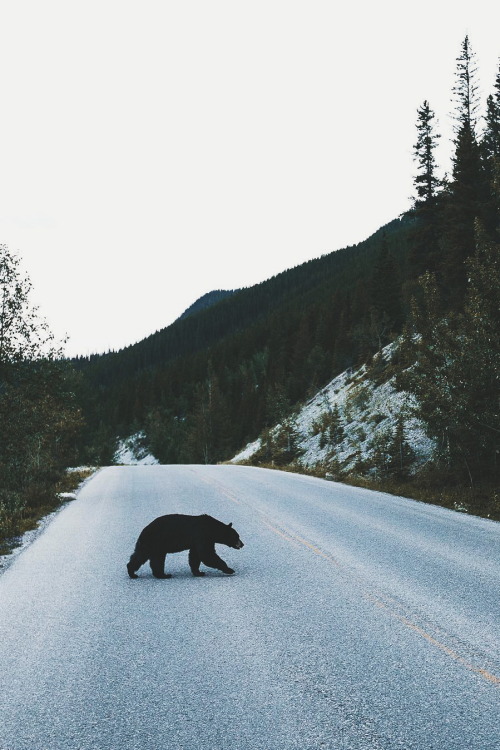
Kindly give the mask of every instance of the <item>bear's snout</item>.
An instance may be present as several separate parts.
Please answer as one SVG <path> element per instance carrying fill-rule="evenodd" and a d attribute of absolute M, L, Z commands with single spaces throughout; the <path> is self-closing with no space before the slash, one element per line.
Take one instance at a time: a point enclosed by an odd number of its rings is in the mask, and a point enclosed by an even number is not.
<path fill-rule="evenodd" d="M 241 540 L 237 540 L 239 541 L 235 544 L 235 548 L 237 549 L 241 549 L 244 545 L 244 544 Z"/>

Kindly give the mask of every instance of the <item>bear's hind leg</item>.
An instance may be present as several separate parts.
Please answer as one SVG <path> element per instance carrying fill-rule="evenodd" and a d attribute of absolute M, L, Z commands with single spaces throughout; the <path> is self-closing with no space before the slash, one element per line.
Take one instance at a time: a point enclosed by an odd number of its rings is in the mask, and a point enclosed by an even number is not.
<path fill-rule="evenodd" d="M 194 548 L 189 550 L 189 555 L 188 559 L 192 574 L 197 577 L 205 576 L 205 573 L 199 570 L 199 567 L 201 560 L 200 556 Z"/>
<path fill-rule="evenodd" d="M 169 574 L 165 574 L 164 569 L 166 553 L 161 553 L 150 556 L 150 564 L 152 572 L 154 577 L 161 579 L 167 579 L 173 577 Z"/>

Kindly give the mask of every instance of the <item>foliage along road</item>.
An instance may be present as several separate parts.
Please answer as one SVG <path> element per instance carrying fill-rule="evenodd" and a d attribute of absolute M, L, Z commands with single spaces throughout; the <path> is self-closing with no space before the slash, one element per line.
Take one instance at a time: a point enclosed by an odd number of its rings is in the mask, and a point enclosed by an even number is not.
<path fill-rule="evenodd" d="M 500 645 L 499 640 L 500 524 L 419 503 L 303 476 L 237 466 L 109 467 L 99 472 L 0 577 L 0 746 L 1 750 L 317 750 L 321 749 L 494 750 L 500 738 Z M 140 569 L 138 580 L 129 580 L 125 566 L 140 530 L 156 516 L 171 512 L 208 513 L 235 526 L 246 546 L 240 552 L 219 545 L 218 552 L 237 573 L 232 577 L 208 568 L 206 578 L 191 577 L 186 552 L 167 556 L 166 570 L 175 576 L 170 580 L 154 579 L 148 565 Z"/>

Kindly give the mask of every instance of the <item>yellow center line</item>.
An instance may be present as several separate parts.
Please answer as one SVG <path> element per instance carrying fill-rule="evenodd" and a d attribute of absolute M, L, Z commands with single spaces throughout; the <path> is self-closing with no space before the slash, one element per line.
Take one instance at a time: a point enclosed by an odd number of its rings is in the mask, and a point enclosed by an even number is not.
<path fill-rule="evenodd" d="M 500 678 L 483 668 L 475 666 L 453 649 L 438 640 L 425 630 L 394 610 L 379 598 L 370 593 L 365 592 L 365 597 L 377 606 L 385 611 L 415 633 L 426 639 L 429 643 L 438 648 L 470 671 L 474 672 L 493 684 L 500 685 Z M 298 542 L 329 562 L 339 568 L 343 567 L 331 554 L 326 553 L 322 550 L 288 529 L 284 532 L 267 521 L 264 521 L 265 525 L 277 534 L 293 544 Z"/>
<path fill-rule="evenodd" d="M 485 669 L 475 666 L 453 649 L 435 638 L 425 630 L 397 612 L 375 595 L 369 592 L 364 592 L 365 598 L 394 617 L 406 627 L 422 637 L 441 651 L 472 672 L 479 675 L 489 682 L 495 685 L 500 685 L 500 678 Z M 257 512 L 263 524 L 277 535 L 295 546 L 302 545 L 338 568 L 347 570 L 334 556 L 326 552 L 294 532 L 282 527 L 277 527 L 263 511 L 253 508 L 252 512 Z M 237 499 L 233 494 L 217 481 L 213 482 L 202 478 L 208 484 L 214 486 L 228 499 L 238 505 L 247 505 Z"/>
<path fill-rule="evenodd" d="M 480 675 L 490 682 L 494 684 L 500 685 L 500 678 L 492 674 L 483 668 L 477 667 L 469 662 L 462 656 L 452 649 L 436 639 L 420 627 L 411 622 L 403 616 L 393 612 L 390 613 L 409 628 L 420 635 L 428 641 L 468 669 Z"/>
<path fill-rule="evenodd" d="M 261 520 L 263 524 L 276 534 L 283 538 L 297 547 L 300 548 L 300 546 L 295 538 L 292 537 L 285 533 L 269 522 L 266 518 L 262 517 Z"/>
<path fill-rule="evenodd" d="M 322 557 L 337 567 L 342 568 L 341 564 L 330 554 L 323 551 L 322 550 L 301 537 L 295 534 L 295 538 L 302 544 L 310 549 L 316 554 Z"/>

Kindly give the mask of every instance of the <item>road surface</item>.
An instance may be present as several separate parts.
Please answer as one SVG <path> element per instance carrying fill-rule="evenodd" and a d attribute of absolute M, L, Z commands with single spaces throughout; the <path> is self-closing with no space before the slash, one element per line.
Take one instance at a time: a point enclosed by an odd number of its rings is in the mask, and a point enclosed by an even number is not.
<path fill-rule="evenodd" d="M 139 466 L 103 468 L 0 577 L 0 750 L 394 750 L 497 750 L 500 746 L 500 524 L 403 499 L 299 475 L 237 466 Z M 167 556 L 166 570 L 174 575 L 171 580 L 155 580 L 146 564 L 135 581 L 128 578 L 125 566 L 140 530 L 158 515 L 175 512 L 210 514 L 235 526 L 246 546 L 239 551 L 218 545 L 218 552 L 237 573 L 232 577 L 207 568 L 205 578 L 191 577 L 186 552 Z"/>

